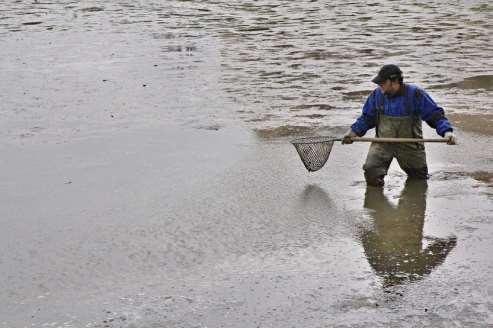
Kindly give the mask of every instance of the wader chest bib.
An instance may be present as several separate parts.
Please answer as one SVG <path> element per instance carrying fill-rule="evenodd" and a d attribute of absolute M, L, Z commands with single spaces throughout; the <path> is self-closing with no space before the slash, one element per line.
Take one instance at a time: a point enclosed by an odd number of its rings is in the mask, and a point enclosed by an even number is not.
<path fill-rule="evenodd" d="M 426 179 L 428 176 L 424 143 L 402 143 L 398 144 L 376 143 L 371 143 L 366 161 L 363 167 L 366 179 L 368 184 L 377 185 L 383 185 L 383 178 L 386 174 L 393 158 L 397 159 L 399 165 L 410 177 Z M 413 95 L 407 94 L 412 90 L 405 84 L 404 100 L 403 103 L 407 115 L 397 117 L 384 114 L 386 105 L 383 95 L 377 107 L 376 137 L 405 138 L 422 138 L 422 127 L 421 120 L 412 103 Z"/>

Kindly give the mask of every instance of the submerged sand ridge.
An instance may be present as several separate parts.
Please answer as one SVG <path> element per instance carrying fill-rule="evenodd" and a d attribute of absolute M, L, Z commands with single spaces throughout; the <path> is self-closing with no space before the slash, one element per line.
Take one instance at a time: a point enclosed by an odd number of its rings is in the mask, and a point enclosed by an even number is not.
<path fill-rule="evenodd" d="M 454 83 L 439 85 L 433 86 L 429 89 L 444 89 L 457 88 L 465 90 L 471 89 L 476 90 L 489 90 L 489 91 L 493 90 L 493 75 L 480 75 L 478 76 L 466 77 L 463 81 Z"/>
<path fill-rule="evenodd" d="M 446 115 L 456 127 L 465 131 L 489 136 L 493 135 L 493 114 L 475 114 L 457 113 L 454 113 Z"/>

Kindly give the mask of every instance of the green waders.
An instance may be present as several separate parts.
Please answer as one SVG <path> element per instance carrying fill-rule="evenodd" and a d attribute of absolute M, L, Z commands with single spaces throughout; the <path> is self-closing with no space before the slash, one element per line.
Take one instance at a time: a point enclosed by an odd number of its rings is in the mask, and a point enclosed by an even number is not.
<path fill-rule="evenodd" d="M 372 143 L 369 150 L 366 161 L 363 167 L 365 177 L 367 184 L 377 186 L 383 186 L 384 182 L 384 178 L 394 157 L 397 159 L 399 165 L 407 174 L 411 178 L 428 179 L 428 171 L 424 144 L 420 143 Z M 422 129 L 420 117 L 413 113 L 406 100 L 406 106 L 407 116 L 398 117 L 383 115 L 384 109 L 384 105 L 382 102 L 377 109 L 378 113 L 378 117 L 376 131 L 377 137 L 404 138 L 422 138 Z"/>

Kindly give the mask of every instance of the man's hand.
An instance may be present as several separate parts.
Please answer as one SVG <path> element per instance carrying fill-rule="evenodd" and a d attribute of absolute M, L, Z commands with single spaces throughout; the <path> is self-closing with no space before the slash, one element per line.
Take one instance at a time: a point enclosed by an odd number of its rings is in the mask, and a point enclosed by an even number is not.
<path fill-rule="evenodd" d="M 342 144 L 352 144 L 353 142 L 352 138 L 355 137 L 357 137 L 357 134 L 351 129 L 349 129 L 344 135 L 343 137 Z"/>
<path fill-rule="evenodd" d="M 447 144 L 452 145 L 456 145 L 457 143 L 457 139 L 455 135 L 452 131 L 449 131 L 445 133 L 444 138 L 447 139 Z"/>

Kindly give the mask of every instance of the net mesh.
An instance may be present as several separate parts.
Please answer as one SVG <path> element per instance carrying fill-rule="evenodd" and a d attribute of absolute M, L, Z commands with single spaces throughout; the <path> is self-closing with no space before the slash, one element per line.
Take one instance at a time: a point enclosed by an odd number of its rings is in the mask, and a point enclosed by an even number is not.
<path fill-rule="evenodd" d="M 322 168 L 325 164 L 329 156 L 334 142 L 334 138 L 330 137 L 317 136 L 315 137 L 308 137 L 304 138 L 296 139 L 291 142 L 296 149 L 301 159 L 307 170 L 311 172 L 316 171 Z"/>

